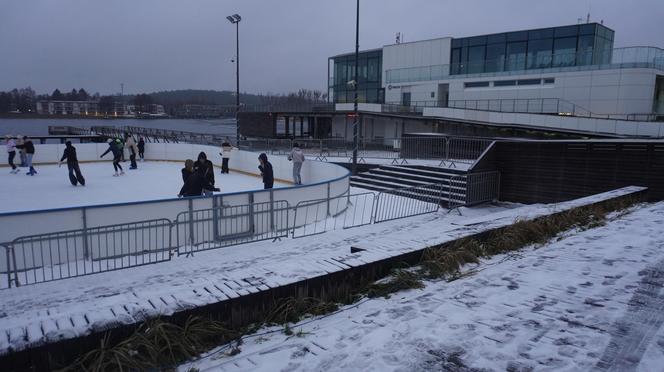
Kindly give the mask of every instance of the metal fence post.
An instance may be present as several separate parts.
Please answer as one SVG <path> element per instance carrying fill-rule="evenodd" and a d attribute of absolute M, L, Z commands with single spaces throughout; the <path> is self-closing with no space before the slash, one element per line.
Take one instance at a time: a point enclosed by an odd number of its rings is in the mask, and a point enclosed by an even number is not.
<path fill-rule="evenodd" d="M 274 231 L 275 229 L 274 218 L 274 196 L 272 188 L 269 193 L 270 203 L 270 227 L 271 231 Z"/>
<path fill-rule="evenodd" d="M 218 225 L 219 219 L 219 209 L 220 205 L 218 202 L 218 197 L 213 196 L 212 198 L 213 218 L 213 234 L 214 240 L 219 240 L 219 229 Z"/>
<path fill-rule="evenodd" d="M 327 202 L 326 200 L 327 215 L 329 218 L 330 214 L 330 192 L 331 194 L 330 187 L 330 183 L 328 182 L 326 183 L 327 189 Z"/>
<path fill-rule="evenodd" d="M 248 196 L 249 202 L 248 204 L 249 208 L 249 232 L 253 234 L 255 232 L 254 219 L 254 193 L 250 193 Z"/>
<path fill-rule="evenodd" d="M 9 246 L 3 246 L 5 247 L 6 255 L 6 262 L 7 274 L 7 278 L 8 288 L 11 288 L 12 284 L 11 275 L 11 266 L 10 261 L 11 263 L 10 256 L 10 250 Z"/>
<path fill-rule="evenodd" d="M 83 241 L 84 255 L 84 259 L 86 260 L 90 258 L 90 255 L 88 242 L 87 223 L 86 208 L 82 207 L 84 208 L 81 208 L 82 214 L 83 231 L 82 235 Z"/>
<path fill-rule="evenodd" d="M 193 247 L 194 245 L 194 236 L 193 207 L 193 202 L 190 198 L 188 201 L 188 210 L 189 230 L 189 241 L 191 246 Z"/>

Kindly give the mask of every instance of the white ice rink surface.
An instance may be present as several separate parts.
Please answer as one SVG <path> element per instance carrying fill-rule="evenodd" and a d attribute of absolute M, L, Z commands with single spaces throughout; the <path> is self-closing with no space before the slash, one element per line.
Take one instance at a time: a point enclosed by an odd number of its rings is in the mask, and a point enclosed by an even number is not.
<path fill-rule="evenodd" d="M 118 177 L 113 176 L 114 171 L 111 162 L 80 163 L 80 169 L 86 181 L 86 186 L 72 186 L 68 177 L 68 170 L 65 163 L 60 167 L 53 165 L 35 166 L 38 174 L 34 176 L 26 176 L 27 168 L 20 168 L 21 172 L 17 174 L 10 174 L 10 169 L 6 167 L 0 168 L 0 182 L 4 191 L 0 194 L 0 213 L 104 204 L 175 198 L 182 186 L 181 171 L 184 163 L 168 162 L 139 162 L 137 170 L 129 170 L 130 162 L 121 163 L 125 171 L 125 175 Z M 261 177 L 234 172 L 222 175 L 219 168 L 215 168 L 215 186 L 220 188 L 222 193 L 236 192 L 263 189 Z M 274 188 L 288 186 L 282 182 L 275 182 Z"/>

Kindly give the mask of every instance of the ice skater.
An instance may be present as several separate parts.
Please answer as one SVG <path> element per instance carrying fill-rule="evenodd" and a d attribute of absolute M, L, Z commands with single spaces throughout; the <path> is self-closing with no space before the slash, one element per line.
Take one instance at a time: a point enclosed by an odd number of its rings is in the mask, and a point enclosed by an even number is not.
<path fill-rule="evenodd" d="M 26 175 L 33 176 L 38 173 L 33 166 L 32 162 L 35 152 L 35 148 L 33 142 L 25 135 L 22 140 L 22 144 L 17 144 L 16 147 L 24 150 L 25 154 L 26 162 L 26 166 L 30 168 Z"/>
<path fill-rule="evenodd" d="M 231 156 L 233 148 L 233 147 L 228 137 L 226 137 L 224 142 L 221 145 L 222 152 L 219 154 L 222 155 L 222 169 L 221 173 L 224 174 L 224 173 L 228 174 L 229 172 L 229 160 Z"/>
<path fill-rule="evenodd" d="M 188 178 L 194 173 L 194 161 L 190 159 L 186 159 L 185 162 L 185 167 L 181 169 L 182 177 L 184 183 L 186 183 Z"/>
<path fill-rule="evenodd" d="M 15 142 L 17 148 L 19 148 L 19 167 L 26 167 L 26 159 L 25 150 L 22 148 L 20 148 L 17 146 L 23 144 L 23 139 L 22 141 L 23 136 L 17 134 Z"/>
<path fill-rule="evenodd" d="M 305 155 L 299 147 L 298 143 L 294 143 L 292 151 L 288 155 L 288 160 L 293 162 L 293 180 L 296 185 L 302 185 L 301 176 L 301 170 L 303 163 L 305 160 Z"/>
<path fill-rule="evenodd" d="M 199 167 L 190 174 L 187 177 L 183 186 L 178 194 L 178 197 L 197 196 L 205 195 L 207 196 L 212 195 L 213 191 L 220 191 L 220 189 L 215 187 L 209 181 L 208 177 L 206 177 L 205 172 L 206 172 L 204 167 Z M 184 180 L 186 166 L 183 170 L 183 178 Z"/>
<path fill-rule="evenodd" d="M 261 173 L 262 178 L 264 185 L 264 189 L 272 189 L 274 181 L 273 170 L 271 163 L 269 162 L 266 153 L 261 153 L 258 158 L 260 163 L 258 167 Z"/>
<path fill-rule="evenodd" d="M 107 153 L 112 152 L 113 156 L 113 165 L 115 172 L 114 176 L 125 175 L 122 167 L 120 164 L 122 157 L 123 148 L 120 139 L 108 139 L 109 148 L 102 154 L 101 154 L 100 158 L 103 158 Z M 118 168 L 121 171 L 118 174 Z"/>
<path fill-rule="evenodd" d="M 66 141 L 66 147 L 60 160 L 59 167 L 66 158 L 69 173 L 69 177 L 70 181 L 73 186 L 77 186 L 77 183 L 84 187 L 85 183 L 85 180 L 80 170 L 75 147 L 72 145 L 71 141 Z"/>
<path fill-rule="evenodd" d="M 125 134 L 125 145 L 128 149 L 130 153 L 130 160 L 131 164 L 129 169 L 137 169 L 136 157 L 137 157 L 139 150 L 135 140 L 131 134 Z"/>
<path fill-rule="evenodd" d="M 194 170 L 201 173 L 205 177 L 207 184 L 208 184 L 214 187 L 215 183 L 214 172 L 213 165 L 211 161 L 207 159 L 205 152 L 200 152 L 198 156 L 197 160 L 194 164 Z M 204 194 L 208 196 L 213 194 L 209 189 L 204 189 Z"/>
<path fill-rule="evenodd" d="M 8 155 L 8 163 L 12 168 L 11 172 L 9 173 L 15 174 L 19 172 L 20 171 L 18 167 L 14 164 L 14 160 L 16 153 L 16 143 L 13 137 L 9 135 L 5 135 L 6 141 L 6 147 Z"/>
<path fill-rule="evenodd" d="M 137 143 L 139 157 L 141 162 L 145 161 L 144 160 L 145 142 L 143 138 L 144 137 L 139 137 L 138 145 Z"/>

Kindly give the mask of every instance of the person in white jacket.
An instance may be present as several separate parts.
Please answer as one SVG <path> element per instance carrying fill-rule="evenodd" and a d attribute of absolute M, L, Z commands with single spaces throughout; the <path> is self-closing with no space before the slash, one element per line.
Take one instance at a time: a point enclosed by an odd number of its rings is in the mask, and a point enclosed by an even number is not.
<path fill-rule="evenodd" d="M 288 154 L 288 160 L 293 162 L 293 180 L 296 185 L 302 185 L 301 175 L 301 171 L 302 165 L 305 160 L 304 154 L 297 143 L 294 143 L 292 151 Z"/>
<path fill-rule="evenodd" d="M 229 172 L 229 161 L 232 153 L 233 147 L 228 137 L 226 137 L 224 141 L 221 145 L 221 150 L 223 151 L 219 154 L 222 156 L 222 164 L 221 173 L 224 174 L 224 173 L 228 174 Z"/>
<path fill-rule="evenodd" d="M 129 151 L 131 164 L 129 169 L 137 169 L 137 167 L 136 158 L 139 152 L 139 150 L 135 140 L 132 134 L 127 134 L 126 132 L 125 137 L 125 146 Z"/>
<path fill-rule="evenodd" d="M 6 141 L 6 147 L 8 155 L 8 164 L 12 167 L 12 171 L 9 173 L 16 174 L 19 170 L 13 161 L 16 154 L 16 143 L 13 137 L 9 135 L 5 135 Z"/>

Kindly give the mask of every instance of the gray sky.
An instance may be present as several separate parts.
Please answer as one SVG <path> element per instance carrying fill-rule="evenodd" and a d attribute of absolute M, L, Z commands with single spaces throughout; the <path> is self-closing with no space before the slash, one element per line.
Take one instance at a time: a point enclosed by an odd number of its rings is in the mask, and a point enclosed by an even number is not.
<path fill-rule="evenodd" d="M 354 50 L 355 0 L 25 0 L 0 0 L 0 90 L 30 86 L 40 93 L 50 93 L 55 87 L 65 91 L 83 87 L 89 91 L 107 94 L 120 92 L 120 83 L 125 83 L 125 93 L 131 93 L 190 88 L 199 89 L 234 90 L 235 29 L 224 17 L 238 12 L 243 18 L 240 27 L 241 88 L 242 92 L 288 92 L 301 88 L 326 89 L 327 57 Z M 573 24 L 591 10 L 591 20 L 600 21 L 616 31 L 615 47 L 643 45 L 664 47 L 664 0 L 361 0 L 360 49 L 370 49 L 393 43 L 396 32 L 401 32 L 407 41 L 446 36 L 459 37 L 521 29 Z"/>

